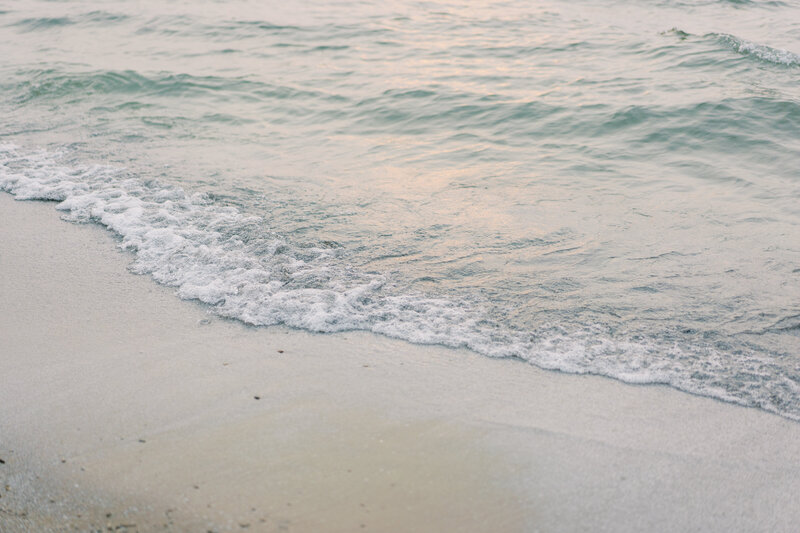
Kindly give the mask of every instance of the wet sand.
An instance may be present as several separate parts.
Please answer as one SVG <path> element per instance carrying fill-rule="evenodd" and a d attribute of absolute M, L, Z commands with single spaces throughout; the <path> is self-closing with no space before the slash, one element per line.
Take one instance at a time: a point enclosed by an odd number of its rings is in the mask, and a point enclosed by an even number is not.
<path fill-rule="evenodd" d="M 321 336 L 282 328 L 253 328 L 212 316 L 203 305 L 179 300 L 171 289 L 126 271 L 131 257 L 115 249 L 114 237 L 102 228 L 64 223 L 52 203 L 20 202 L 0 193 L 0 461 L 0 531 L 333 531 L 792 531 L 800 521 L 800 424 L 770 414 L 656 386 L 631 386 L 600 377 L 549 373 L 518 361 L 489 359 L 466 351 L 414 345 L 361 332 Z"/>

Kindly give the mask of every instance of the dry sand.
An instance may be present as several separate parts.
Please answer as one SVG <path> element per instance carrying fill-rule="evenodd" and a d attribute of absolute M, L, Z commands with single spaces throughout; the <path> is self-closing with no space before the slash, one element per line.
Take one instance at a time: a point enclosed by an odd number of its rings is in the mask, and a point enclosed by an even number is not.
<path fill-rule="evenodd" d="M 655 386 L 631 386 L 603 378 L 545 372 L 518 361 L 489 359 L 464 351 L 418 346 L 365 333 L 315 335 L 283 328 L 253 328 L 211 316 L 202 305 L 178 300 L 171 290 L 126 270 L 130 257 L 116 250 L 111 234 L 95 226 L 78 226 L 60 221 L 52 203 L 18 202 L 0 193 L 0 460 L 0 531 L 386 531 L 796 531 L 800 520 L 800 425 L 777 416 Z"/>

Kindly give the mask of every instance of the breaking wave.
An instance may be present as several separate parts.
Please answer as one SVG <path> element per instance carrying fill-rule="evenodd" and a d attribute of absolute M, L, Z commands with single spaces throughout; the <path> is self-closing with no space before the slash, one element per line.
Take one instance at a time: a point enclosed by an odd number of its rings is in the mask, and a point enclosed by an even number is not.
<path fill-rule="evenodd" d="M 746 56 L 752 57 L 765 62 L 781 65 L 790 66 L 800 66 L 800 55 L 784 49 L 772 47 L 743 39 L 727 34 L 712 34 L 722 43 L 739 53 Z"/>

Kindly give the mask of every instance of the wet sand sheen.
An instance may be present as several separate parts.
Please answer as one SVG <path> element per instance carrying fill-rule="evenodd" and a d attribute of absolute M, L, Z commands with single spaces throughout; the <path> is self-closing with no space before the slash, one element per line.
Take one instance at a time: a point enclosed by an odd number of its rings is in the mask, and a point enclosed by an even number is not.
<path fill-rule="evenodd" d="M 601 378 L 544 372 L 517 361 L 490 359 L 463 351 L 417 346 L 364 333 L 316 335 L 281 328 L 255 329 L 209 316 L 202 306 L 178 300 L 168 289 L 125 271 L 129 257 L 115 250 L 110 234 L 97 227 L 61 223 L 52 203 L 16 202 L 6 194 L 0 195 L 0 327 L 3 339 L 0 397 L 0 525 L 4 531 L 48 531 L 128 526 L 128 530 L 301 531 L 446 531 L 705 530 L 790 531 L 800 518 L 795 498 L 800 488 L 800 424 L 772 415 L 658 387 L 631 386 Z"/>

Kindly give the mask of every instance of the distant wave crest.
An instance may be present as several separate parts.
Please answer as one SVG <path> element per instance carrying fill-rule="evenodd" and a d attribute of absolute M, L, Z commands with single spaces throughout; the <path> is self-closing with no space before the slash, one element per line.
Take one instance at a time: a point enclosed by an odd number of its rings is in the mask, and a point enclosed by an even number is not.
<path fill-rule="evenodd" d="M 719 41 L 742 55 L 753 57 L 762 61 L 780 65 L 793 66 L 800 66 L 800 55 L 784 49 L 776 48 L 739 38 L 729 34 L 714 34 Z"/>
<path fill-rule="evenodd" d="M 68 17 L 34 17 L 22 19 L 12 24 L 23 32 L 40 31 L 50 31 L 57 28 L 78 24 L 89 25 L 107 25 L 125 21 L 128 17 L 123 14 L 97 10 L 86 13 L 78 14 Z"/>
<path fill-rule="evenodd" d="M 701 36 L 690 34 L 674 26 L 672 29 L 662 32 L 662 36 L 670 34 L 675 36 L 682 40 L 686 40 L 692 37 L 712 41 L 722 45 L 731 50 L 745 56 L 761 61 L 778 65 L 791 66 L 800 66 L 800 55 L 784 49 L 769 46 L 744 39 L 725 33 L 712 33 Z"/>

